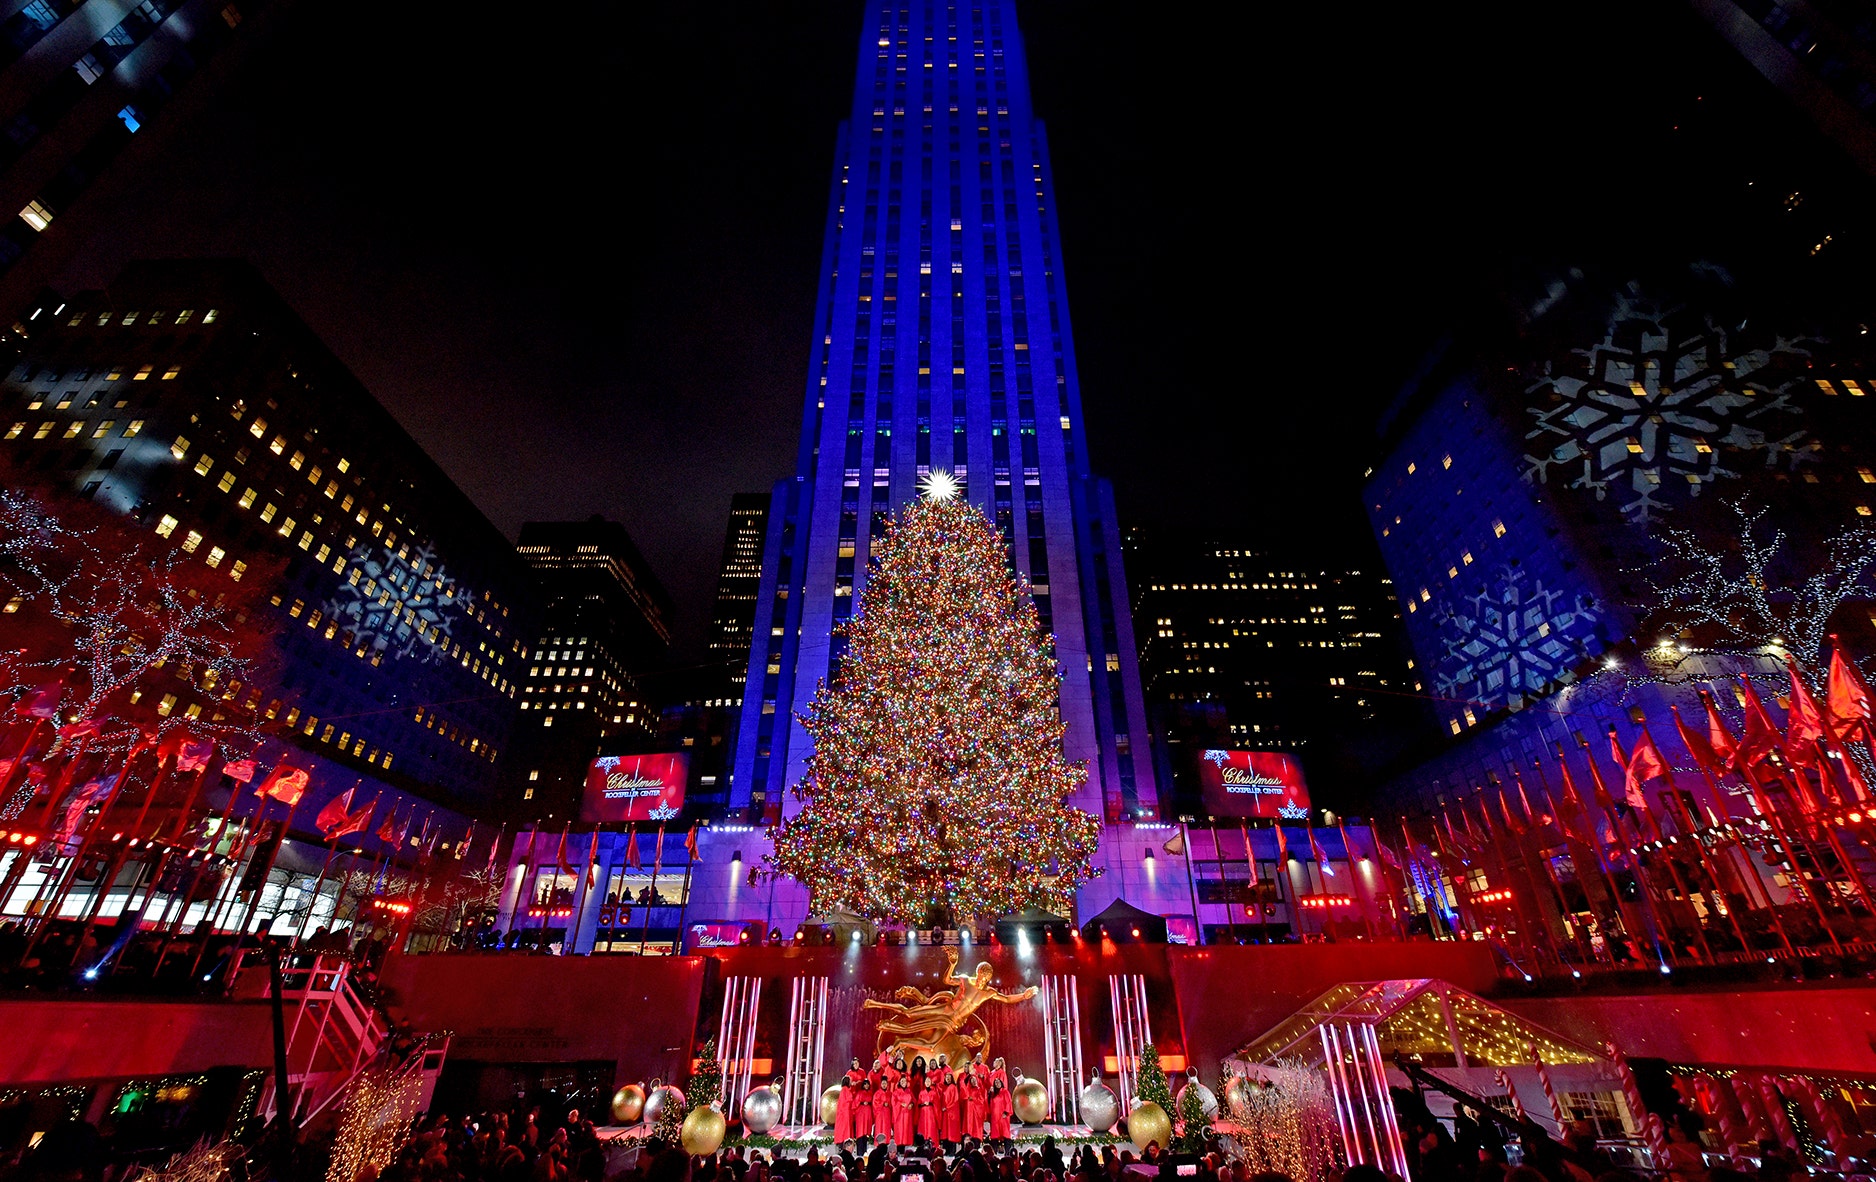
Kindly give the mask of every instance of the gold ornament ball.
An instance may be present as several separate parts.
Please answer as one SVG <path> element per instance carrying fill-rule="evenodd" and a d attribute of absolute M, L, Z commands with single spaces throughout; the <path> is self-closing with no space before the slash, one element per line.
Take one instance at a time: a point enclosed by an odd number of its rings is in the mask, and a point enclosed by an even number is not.
<path fill-rule="evenodd" d="M 821 1096 L 819 1106 L 822 1124 L 833 1125 L 836 1121 L 838 1102 L 842 1089 L 842 1085 L 836 1084 L 826 1089 Z"/>
<path fill-rule="evenodd" d="M 692 1110 L 682 1123 L 680 1130 L 680 1140 L 685 1153 L 694 1156 L 706 1156 L 715 1152 L 722 1142 L 726 1132 L 726 1121 L 722 1113 L 713 1107 L 701 1106 Z"/>
<path fill-rule="evenodd" d="M 1015 1087 L 1012 1093 L 1013 1112 L 1024 1124 L 1040 1124 L 1049 1117 L 1049 1099 L 1045 1086 L 1036 1080 L 1028 1080 Z"/>
<path fill-rule="evenodd" d="M 645 1089 L 635 1084 L 629 1084 L 619 1089 L 612 1098 L 611 1110 L 615 1123 L 622 1125 L 636 1124 L 642 1116 L 646 1097 Z"/>
<path fill-rule="evenodd" d="M 1163 1149 L 1169 1148 L 1172 1128 L 1170 1119 L 1164 1109 L 1155 1103 L 1149 1101 L 1142 1103 L 1131 1112 L 1127 1119 L 1127 1128 L 1130 1139 L 1137 1149 L 1144 1151 L 1149 1144 L 1156 1143 Z"/>

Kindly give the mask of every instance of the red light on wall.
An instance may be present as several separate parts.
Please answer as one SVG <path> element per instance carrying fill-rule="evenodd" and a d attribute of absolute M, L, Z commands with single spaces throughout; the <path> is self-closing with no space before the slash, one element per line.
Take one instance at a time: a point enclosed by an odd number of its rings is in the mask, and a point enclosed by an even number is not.
<path fill-rule="evenodd" d="M 1299 906 L 1306 909 L 1327 909 L 1335 907 L 1352 906 L 1355 902 L 1352 896 L 1343 894 L 1327 894 L 1302 897 L 1299 901 Z"/>
<path fill-rule="evenodd" d="M 1499 889 L 1475 893 L 1473 897 L 1475 902 L 1484 903 L 1498 903 L 1509 902 L 1512 898 L 1512 892 L 1508 889 Z"/>

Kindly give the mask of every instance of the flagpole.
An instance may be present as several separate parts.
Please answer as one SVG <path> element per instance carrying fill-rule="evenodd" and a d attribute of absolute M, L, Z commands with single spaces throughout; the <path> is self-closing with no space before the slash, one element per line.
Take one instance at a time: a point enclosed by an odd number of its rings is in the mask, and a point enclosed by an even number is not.
<path fill-rule="evenodd" d="M 1212 832 L 1214 844 L 1214 853 L 1219 875 L 1219 887 L 1221 896 L 1225 898 L 1229 939 L 1236 940 L 1236 917 L 1229 900 L 1226 872 L 1218 826 L 1214 817 L 1212 821 Z M 1255 888 L 1255 876 L 1254 871 L 1251 875 L 1251 881 L 1247 883 L 1246 902 L 1253 896 Z"/>
<path fill-rule="evenodd" d="M 1649 839 L 1637 825 L 1637 846 L 1644 848 L 1643 841 L 1651 839 L 1662 847 L 1656 851 L 1666 863 L 1671 881 L 1679 897 L 1692 909 L 1692 894 L 1682 874 L 1677 860 L 1667 849 L 1647 803 L 1645 787 L 1632 768 L 1635 758 L 1632 750 L 1628 758 L 1618 760 L 1618 767 L 1623 771 L 1625 783 L 1624 801 L 1648 823 Z M 1714 958 L 1705 927 L 1697 913 L 1694 918 L 1694 931 L 1707 963 L 1714 963 Z M 1608 728 L 1612 755 L 1619 753 L 1619 737 L 1612 723 Z M 1633 782 L 1641 804 L 1627 800 L 1627 785 Z M 1644 725 L 1641 729 L 1650 746 L 1654 747 L 1652 738 Z M 1672 784 L 1671 769 L 1667 769 L 1670 788 Z M 1659 761 L 1666 767 L 1664 757 Z"/>
<path fill-rule="evenodd" d="M 243 914 L 236 936 L 236 951 L 241 946 L 255 917 L 281 850 L 289 839 L 291 825 L 300 797 L 296 796 L 282 822 L 278 840 L 273 842 L 264 870 Z M 269 922 L 269 926 L 278 919 L 279 908 L 278 904 Z M 300 795 L 304 795 L 305 788 L 301 788 Z M 284 886 L 282 896 L 284 900 Z"/>
<path fill-rule="evenodd" d="M 555 856 L 555 872 L 546 896 L 541 905 L 542 915 L 539 933 L 541 950 L 545 952 L 547 947 L 546 934 L 549 920 L 555 901 L 560 863 L 560 858 L 564 855 L 566 839 L 570 831 L 570 818 L 563 826 L 563 831 Z M 536 868 L 536 885 L 538 889 L 539 872 Z"/>
<path fill-rule="evenodd" d="M 577 904 L 573 910 L 567 937 L 564 941 L 561 956 L 571 955 L 573 947 L 577 942 L 588 899 L 593 890 L 593 872 L 596 862 L 600 826 L 596 824 L 589 837 L 588 858 L 580 879 L 576 884 Z"/>
<path fill-rule="evenodd" d="M 1842 945 L 1830 923 L 1813 884 L 1806 880 L 1797 857 L 1797 848 L 1793 843 L 1775 806 L 1766 795 L 1766 816 L 1791 865 L 1792 873 L 1790 877 L 1801 897 L 1811 903 L 1822 927 L 1830 938 L 1836 954 L 1842 955 Z M 1740 765 L 1741 773 L 1758 794 L 1765 795 L 1756 769 L 1751 766 L 1751 760 L 1742 754 Z M 1807 841 L 1806 850 L 1822 874 L 1822 865 Z"/>
<path fill-rule="evenodd" d="M 98 812 L 89 825 L 76 853 L 67 863 L 56 890 L 22 955 L 22 961 L 29 957 L 69 895 L 94 839 L 101 829 L 105 818 L 127 779 L 130 768 L 147 744 L 140 736 L 140 741 L 131 747 Z M 100 883 L 100 892 L 108 891 L 109 882 Z"/>
<path fill-rule="evenodd" d="M 665 832 L 665 824 L 661 821 L 655 838 L 654 861 L 643 925 L 642 924 L 639 956 L 647 956 L 648 935 L 652 909 L 658 905 L 657 882 L 662 860 L 662 843 Z"/>
<path fill-rule="evenodd" d="M 1574 838 L 1579 845 L 1588 847 L 1594 855 L 1599 877 L 1608 896 L 1611 909 L 1608 919 L 1596 915 L 1603 928 L 1604 941 L 1612 967 L 1616 961 L 1614 954 L 1613 927 L 1620 927 L 1625 938 L 1640 939 L 1642 925 L 1626 905 L 1614 879 L 1602 842 L 1591 823 L 1587 839 L 1570 833 L 1567 825 L 1561 824 L 1562 811 L 1559 807 L 1557 814 L 1566 839 Z M 1565 750 L 1561 742 L 1557 742 L 1555 750 L 1569 795 L 1570 806 L 1582 821 L 1588 822 L 1590 818 L 1587 807 L 1576 792 L 1569 775 Z M 1547 780 L 1544 787 L 1548 797 L 1549 790 Z M 1597 914 L 1590 899 L 1592 915 Z M 1572 850 L 1573 862 L 1577 851 Z"/>

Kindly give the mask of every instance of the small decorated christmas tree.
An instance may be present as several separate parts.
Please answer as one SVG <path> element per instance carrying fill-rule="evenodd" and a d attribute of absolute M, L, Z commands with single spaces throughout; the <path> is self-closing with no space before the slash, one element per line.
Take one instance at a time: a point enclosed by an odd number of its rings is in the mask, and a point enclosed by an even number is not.
<path fill-rule="evenodd" d="M 1156 1047 L 1149 1044 L 1141 1051 L 1135 1094 L 1142 1101 L 1155 1103 L 1171 1117 L 1176 1111 Z"/>
<path fill-rule="evenodd" d="M 722 1064 L 717 1057 L 715 1040 L 711 1037 L 702 1047 L 699 1054 L 699 1066 L 691 1078 L 687 1100 L 694 1107 L 707 1107 L 722 1100 Z"/>
<path fill-rule="evenodd" d="M 686 1114 L 679 1110 L 678 1104 L 666 1103 L 660 1107 L 655 1124 L 649 1136 L 648 1147 L 654 1154 L 673 1149 L 682 1150 L 681 1127 Z"/>
<path fill-rule="evenodd" d="M 1040 630 L 1034 605 L 1011 573 L 1004 540 L 980 510 L 960 496 L 947 473 L 928 477 L 923 498 L 897 515 L 876 545 L 857 615 L 844 631 L 850 646 L 833 683 L 821 687 L 803 721 L 815 744 L 805 777 L 794 791 L 806 806 L 775 831 L 768 869 L 806 884 L 816 913 L 846 912 L 885 922 L 959 924 L 1034 907 L 1070 915 L 1077 889 L 1090 877 L 1100 822 L 1068 801 L 1087 776 L 1085 768 L 1064 758 L 1058 696 L 1061 677 L 1051 639 Z"/>
<path fill-rule="evenodd" d="M 1181 1093 L 1178 1108 L 1178 1132 L 1173 1141 L 1173 1152 L 1199 1154 L 1209 1151 L 1212 1131 L 1211 1123 L 1204 1115 L 1204 1106 L 1196 1086 L 1188 1085 Z"/>

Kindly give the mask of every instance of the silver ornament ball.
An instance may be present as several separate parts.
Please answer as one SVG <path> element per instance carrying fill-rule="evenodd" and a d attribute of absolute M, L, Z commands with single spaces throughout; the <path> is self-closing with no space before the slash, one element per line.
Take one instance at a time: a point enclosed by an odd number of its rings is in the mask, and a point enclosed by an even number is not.
<path fill-rule="evenodd" d="M 745 1132 L 750 1135 L 766 1134 L 778 1124 L 782 1111 L 782 1097 L 771 1087 L 763 1086 L 754 1089 L 744 1097 L 741 1108 Z"/>
<path fill-rule="evenodd" d="M 660 1113 L 667 1104 L 672 1105 L 675 1111 L 687 1112 L 683 1091 L 673 1086 L 665 1085 L 654 1089 L 645 1101 L 643 1111 L 643 1121 L 648 1125 L 656 1125 Z"/>
<path fill-rule="evenodd" d="M 1175 1100 L 1175 1108 L 1182 1108 L 1186 1091 L 1194 1091 L 1201 1105 L 1203 1114 L 1208 1121 L 1216 1116 L 1218 1109 L 1217 1097 L 1212 1091 L 1197 1080 L 1196 1076 L 1189 1076 L 1188 1081 L 1181 1089 Z"/>
<path fill-rule="evenodd" d="M 1106 1133 L 1114 1127 L 1120 1117 L 1118 1096 L 1096 1076 L 1079 1094 L 1080 1111 L 1083 1122 L 1095 1133 Z"/>

